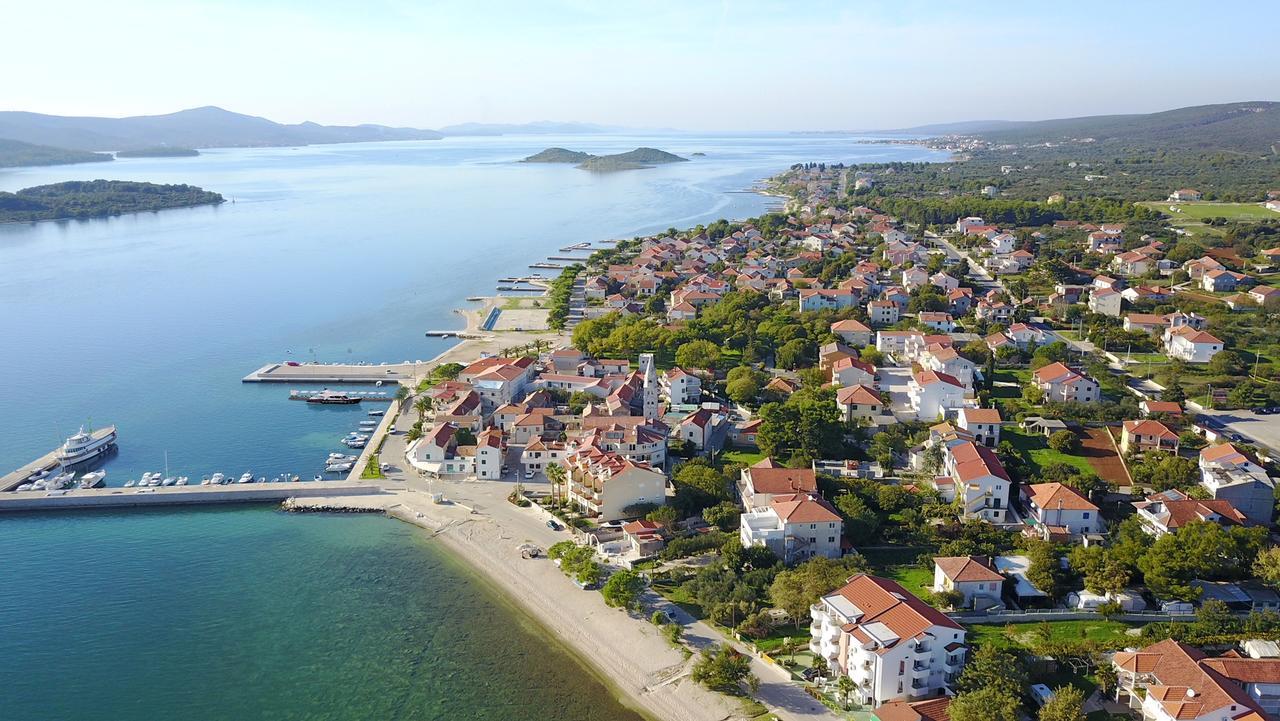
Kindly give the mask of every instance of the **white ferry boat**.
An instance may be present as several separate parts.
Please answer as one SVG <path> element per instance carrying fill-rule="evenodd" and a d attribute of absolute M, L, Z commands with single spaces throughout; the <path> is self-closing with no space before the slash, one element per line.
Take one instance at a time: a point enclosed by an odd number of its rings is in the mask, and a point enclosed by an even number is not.
<path fill-rule="evenodd" d="M 57 459 L 64 468 L 89 461 L 109 452 L 115 444 L 117 435 L 114 425 L 103 429 L 87 432 L 81 427 L 79 431 L 64 442 L 56 452 Z"/>

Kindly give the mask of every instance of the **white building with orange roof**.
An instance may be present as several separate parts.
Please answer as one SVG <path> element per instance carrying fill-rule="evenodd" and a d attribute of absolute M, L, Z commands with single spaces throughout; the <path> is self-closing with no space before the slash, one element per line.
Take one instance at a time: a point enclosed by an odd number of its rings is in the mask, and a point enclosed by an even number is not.
<path fill-rule="evenodd" d="M 855 385 L 865 385 L 874 387 L 877 382 L 877 370 L 874 365 L 855 357 L 847 357 L 836 360 L 830 367 L 831 375 L 831 381 L 838 386 L 845 387 Z"/>
<path fill-rule="evenodd" d="M 696 404 L 701 401 L 702 391 L 702 385 L 701 378 L 678 367 L 673 367 L 662 374 L 659 379 L 662 396 L 666 398 L 671 405 L 678 405 Z"/>
<path fill-rule="evenodd" d="M 832 323 L 830 331 L 848 345 L 856 348 L 868 346 L 872 341 L 872 331 L 866 324 L 854 319 L 847 319 Z"/>
<path fill-rule="evenodd" d="M 990 558 L 982 556 L 962 556 L 958 557 L 933 557 L 935 566 L 932 590 L 936 593 L 954 591 L 960 593 L 964 599 L 959 606 L 967 608 L 988 608 L 1002 605 L 1001 597 L 1004 577 L 996 571 Z"/>
<path fill-rule="evenodd" d="M 568 500 L 587 515 L 603 521 L 619 520 L 628 517 L 634 507 L 648 504 L 661 506 L 666 504 L 666 475 L 647 465 L 639 464 L 613 452 L 603 451 L 593 446 L 566 451 L 564 462 L 569 480 Z"/>
<path fill-rule="evenodd" d="M 924 368 L 949 375 L 960 381 L 967 389 L 972 390 L 977 369 L 974 363 L 961 355 L 954 347 L 933 344 L 927 347 L 925 351 L 918 357 L 918 363 Z"/>
<path fill-rule="evenodd" d="M 944 471 L 951 484 L 950 499 L 944 490 L 944 498 L 949 501 L 959 497 L 963 505 L 962 518 L 974 518 L 998 523 L 1007 521 L 1009 516 L 1009 495 L 1012 485 L 1012 480 L 992 449 L 967 440 L 962 440 L 944 445 L 943 456 Z"/>
<path fill-rule="evenodd" d="M 775 496 L 769 506 L 751 510 L 740 515 L 740 537 L 743 547 L 766 546 L 788 565 L 815 557 L 838 558 L 842 556 L 843 521 L 841 517 L 827 501 L 816 495 L 799 493 Z"/>
<path fill-rule="evenodd" d="M 1092 403 L 1101 400 L 1100 385 L 1089 377 L 1074 371 L 1061 362 L 1056 362 L 1036 370 L 1032 377 L 1032 383 L 1042 390 L 1047 401 L 1064 402 Z"/>
<path fill-rule="evenodd" d="M 856 700 L 863 705 L 877 707 L 890 702 L 919 700 L 948 695 L 966 660 L 965 630 L 960 624 L 925 603 L 892 580 L 859 574 L 850 578 L 843 587 L 823 597 L 811 607 L 811 633 L 810 650 L 824 661 L 832 677 L 848 676 L 854 682 Z"/>
<path fill-rule="evenodd" d="M 994 408 L 982 408 L 966 407 L 959 410 L 957 417 L 956 426 L 969 434 L 975 442 L 981 445 L 993 448 L 999 446 L 1000 434 L 1003 420 L 999 410 Z"/>
<path fill-rule="evenodd" d="M 1161 451 L 1177 454 L 1179 446 L 1179 435 L 1159 421 L 1148 419 L 1123 421 L 1120 448 L 1123 453 L 1143 453 L 1151 451 Z"/>
<path fill-rule="evenodd" d="M 1256 673 L 1258 678 L 1275 683 L 1280 677 L 1275 668 L 1262 672 L 1262 666 L 1274 666 L 1274 663 L 1260 664 L 1257 671 L 1235 667 L 1225 658 L 1209 658 L 1202 650 L 1171 640 L 1166 640 L 1135 651 L 1122 651 L 1115 654 L 1112 663 L 1117 675 L 1116 699 L 1138 712 L 1145 721 L 1265 721 L 1264 710 L 1258 698 L 1271 689 L 1251 689 L 1246 674 Z M 1233 659 L 1233 661 L 1250 661 L 1254 659 Z"/>
<path fill-rule="evenodd" d="M 816 472 L 811 468 L 792 469 L 785 467 L 770 458 L 766 458 L 741 470 L 737 489 L 744 506 L 748 511 L 769 506 L 775 496 L 790 496 L 798 493 L 817 494 Z"/>
<path fill-rule="evenodd" d="M 931 370 L 923 370 L 913 374 L 907 390 L 910 409 L 919 420 L 931 420 L 945 415 L 950 411 L 964 407 L 969 392 L 965 384 L 952 375 Z"/>
<path fill-rule="evenodd" d="M 861 420 L 873 421 L 886 414 L 884 404 L 877 390 L 867 385 L 852 385 L 839 389 L 836 396 L 836 406 L 846 424 Z"/>
<path fill-rule="evenodd" d="M 1224 342 L 1206 331 L 1194 329 L 1188 325 L 1166 330 L 1163 337 L 1166 349 L 1166 355 L 1172 358 L 1191 363 L 1207 363 L 1218 353 L 1224 349 Z"/>
<path fill-rule="evenodd" d="M 507 358 L 494 356 L 477 361 L 469 365 L 459 373 L 458 380 L 470 384 L 480 394 L 483 413 L 488 414 L 498 407 L 522 397 L 533 374 L 534 367 L 532 358 Z"/>
<path fill-rule="evenodd" d="M 1215 499 L 1228 501 L 1245 516 L 1250 524 L 1267 525 L 1271 522 L 1274 504 L 1275 481 L 1269 477 L 1265 469 L 1230 444 L 1219 444 L 1202 449 L 1199 458 L 1199 466 L 1201 473 L 1201 484 Z"/>
<path fill-rule="evenodd" d="M 1046 529 L 1049 534 L 1073 536 L 1102 533 L 1105 529 L 1098 507 L 1073 488 L 1060 483 L 1042 483 L 1022 486 L 1020 491 L 1028 519 L 1034 520 L 1039 529 Z"/>

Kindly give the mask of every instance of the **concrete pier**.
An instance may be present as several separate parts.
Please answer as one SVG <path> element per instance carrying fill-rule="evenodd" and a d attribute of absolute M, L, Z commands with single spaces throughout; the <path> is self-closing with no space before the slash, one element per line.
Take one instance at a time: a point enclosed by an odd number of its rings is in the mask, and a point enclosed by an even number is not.
<path fill-rule="evenodd" d="M 0 494 L 0 512 L 41 511 L 75 509 L 268 502 L 281 502 L 289 498 L 371 495 L 384 493 L 380 486 L 369 483 L 309 481 L 305 482 L 258 483 L 209 486 L 193 486 L 141 488 L 112 487 L 93 489 L 71 489 L 64 491 L 34 491 Z"/>
<path fill-rule="evenodd" d="M 26 482 L 29 477 L 40 472 L 57 468 L 60 464 L 57 455 L 58 449 L 56 449 L 10 473 L 0 476 L 0 493 L 9 491 Z M 107 427 L 89 432 L 91 436 L 95 441 L 115 432 L 115 426 Z"/>
<path fill-rule="evenodd" d="M 306 363 L 293 366 L 283 362 L 265 365 L 243 378 L 241 382 L 324 383 L 328 384 L 349 383 L 372 383 L 383 382 L 388 384 L 412 380 L 416 368 L 425 366 L 426 362 L 391 364 L 368 365 L 346 364 L 318 364 Z"/>

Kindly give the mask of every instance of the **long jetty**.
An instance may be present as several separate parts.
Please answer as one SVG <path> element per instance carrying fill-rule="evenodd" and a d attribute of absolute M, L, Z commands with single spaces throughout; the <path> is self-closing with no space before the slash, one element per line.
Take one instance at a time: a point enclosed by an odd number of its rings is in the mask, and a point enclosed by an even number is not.
<path fill-rule="evenodd" d="M 44 471 L 51 471 L 61 465 L 57 455 L 59 450 L 55 449 L 14 471 L 0 477 L 0 493 L 10 491 L 27 481 L 29 477 Z M 92 431 L 90 435 L 94 441 L 115 432 L 115 426 L 108 427 Z"/>
<path fill-rule="evenodd" d="M 304 482 L 277 482 L 207 486 L 182 486 L 135 488 L 111 487 L 92 489 L 69 489 L 61 491 L 29 491 L 0 494 L 0 512 L 7 512 L 178 505 L 278 502 L 297 497 L 324 497 L 383 493 L 381 487 L 367 483 L 355 483 L 331 481 L 308 481 Z"/>
<path fill-rule="evenodd" d="M 327 364 L 305 363 L 292 365 L 286 362 L 266 364 L 243 378 L 241 382 L 332 383 L 367 383 L 408 381 L 413 379 L 415 370 L 420 364 L 411 362 L 407 363 L 370 365 L 352 364 Z"/>

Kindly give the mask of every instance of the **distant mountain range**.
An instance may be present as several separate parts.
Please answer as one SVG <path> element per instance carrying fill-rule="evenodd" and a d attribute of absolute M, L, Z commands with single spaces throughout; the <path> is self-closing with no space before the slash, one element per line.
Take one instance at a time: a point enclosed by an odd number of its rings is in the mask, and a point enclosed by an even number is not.
<path fill-rule="evenodd" d="M 167 146 L 183 148 L 279 146 L 370 141 L 439 139 L 443 135 L 431 130 L 396 128 L 372 124 L 352 126 L 326 126 L 311 122 L 289 125 L 209 106 L 162 115 L 115 118 L 58 116 L 16 111 L 0 112 L 0 138 L 72 150 L 91 151 L 140 150 Z"/>
<path fill-rule="evenodd" d="M 471 122 L 442 127 L 438 131 L 447 136 L 485 136 L 511 134 L 570 134 L 574 135 L 619 132 L 627 129 L 617 126 L 610 126 L 587 123 L 571 122 L 538 121 L 522 124 L 475 123 Z"/>
<path fill-rule="evenodd" d="M 1094 143 L 1135 150 L 1193 150 L 1280 154 L 1280 103 L 1265 100 L 1188 107 L 1147 114 L 1093 116 L 1039 121 L 976 121 L 931 125 L 894 131 L 922 135 L 971 135 L 999 144 L 1023 144 L 1052 143 L 1092 139 Z"/>

